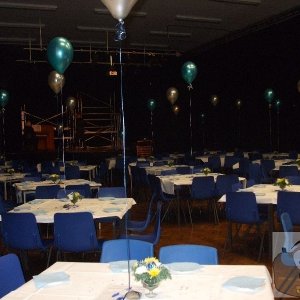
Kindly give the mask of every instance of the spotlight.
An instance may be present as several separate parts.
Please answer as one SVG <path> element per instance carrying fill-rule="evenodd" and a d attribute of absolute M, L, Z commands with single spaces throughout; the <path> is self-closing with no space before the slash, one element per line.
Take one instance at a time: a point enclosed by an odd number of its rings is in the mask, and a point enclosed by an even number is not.
<path fill-rule="evenodd" d="M 126 31 L 125 29 L 124 22 L 121 18 L 116 26 L 115 41 L 121 41 L 125 39 L 126 39 Z"/>

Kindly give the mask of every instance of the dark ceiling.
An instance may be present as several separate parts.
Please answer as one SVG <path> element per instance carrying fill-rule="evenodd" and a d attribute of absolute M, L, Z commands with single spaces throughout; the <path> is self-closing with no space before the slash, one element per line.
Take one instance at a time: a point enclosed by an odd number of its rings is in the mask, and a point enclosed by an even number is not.
<path fill-rule="evenodd" d="M 299 14 L 300 9 L 299 0 L 184 0 L 138 0 L 129 15 L 125 20 L 127 38 L 122 44 L 122 48 L 132 53 L 149 55 L 157 53 L 162 53 L 166 55 L 180 55 L 184 53 L 197 53 L 211 47 L 242 36 L 246 34 L 286 20 Z M 54 37 L 61 36 L 67 38 L 73 45 L 75 50 L 74 61 L 76 61 L 76 53 L 82 52 L 86 53 L 86 60 L 91 62 L 94 51 L 111 51 L 120 46 L 114 40 L 116 21 L 100 0 L 74 0 L 70 1 L 62 0 L 15 0 L 13 1 L 0 1 L 0 44 L 8 45 L 15 44 L 23 47 L 25 55 L 18 59 L 39 60 L 39 52 L 44 52 L 50 40 Z"/>

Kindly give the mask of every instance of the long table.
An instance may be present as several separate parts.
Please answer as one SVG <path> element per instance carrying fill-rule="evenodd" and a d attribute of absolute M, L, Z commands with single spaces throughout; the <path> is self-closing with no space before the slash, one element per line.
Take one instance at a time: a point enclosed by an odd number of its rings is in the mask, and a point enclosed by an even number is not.
<path fill-rule="evenodd" d="M 68 199 L 36 199 L 21 205 L 14 208 L 10 213 L 30 212 L 34 214 L 38 223 L 54 223 L 54 213 L 60 213 L 85 212 L 87 211 L 92 213 L 94 219 L 99 218 L 113 217 L 117 217 L 121 219 L 132 206 L 136 204 L 135 200 L 132 198 L 122 198 L 104 197 L 102 198 L 83 198 L 81 201 L 80 200 L 74 208 Z"/>
<path fill-rule="evenodd" d="M 35 182 L 31 181 L 19 182 L 14 184 L 16 190 L 18 202 L 21 202 L 18 200 L 20 200 L 24 203 L 26 203 L 26 198 L 27 194 L 34 193 L 36 189 L 37 186 L 53 185 L 54 184 L 51 180 L 46 180 L 44 181 Z M 91 189 L 95 189 L 99 190 L 101 186 L 101 184 L 96 182 L 83 179 L 72 179 L 68 180 L 62 180 L 58 183 L 56 184 L 59 184 L 61 188 L 64 188 L 69 185 L 76 185 L 89 184 L 91 188 Z"/>
<path fill-rule="evenodd" d="M 257 204 L 264 204 L 268 206 L 268 232 L 269 248 L 269 252 L 270 258 L 272 255 L 272 234 L 274 230 L 274 208 L 277 204 L 277 194 L 280 189 L 278 186 L 275 186 L 271 184 L 258 184 L 248 188 L 242 189 L 238 192 L 253 192 L 255 195 Z M 300 192 L 300 186 L 298 185 L 292 185 L 287 187 L 286 188 L 287 191 L 293 191 Z M 220 198 L 219 202 L 226 202 L 226 195 L 224 195 Z"/>
<path fill-rule="evenodd" d="M 26 174 L 24 173 L 16 173 L 12 174 L 4 173 L 2 174 L 0 174 L 0 182 L 3 183 L 4 191 L 4 200 L 7 200 L 7 185 L 8 183 L 11 184 L 22 181 Z"/>
<path fill-rule="evenodd" d="M 170 271 L 173 279 L 162 281 L 155 291 L 157 294 L 156 299 L 193 299 L 232 300 L 241 299 L 245 300 L 258 299 L 270 300 L 274 298 L 271 286 L 271 280 L 270 275 L 266 267 L 261 265 L 199 265 L 199 269 L 180 273 Z M 118 272 L 112 270 L 112 264 L 103 263 L 57 262 L 41 274 L 46 276 L 52 273 L 51 277 L 57 275 L 65 276 L 65 280 L 57 283 L 39 287 L 41 276 L 35 278 L 1 299 L 29 299 L 33 300 L 40 299 L 46 300 L 53 299 L 79 299 L 84 300 L 99 299 L 103 300 L 114 299 L 112 300 L 122 299 L 128 288 L 128 272 L 122 269 Z M 242 289 L 234 286 L 228 287 L 228 280 L 239 279 L 258 280 L 263 282 L 262 286 L 246 289 Z M 140 282 L 135 281 L 131 273 L 131 285 L 133 289 L 142 293 L 141 299 L 148 299 L 145 295 L 146 290 L 142 286 Z"/>

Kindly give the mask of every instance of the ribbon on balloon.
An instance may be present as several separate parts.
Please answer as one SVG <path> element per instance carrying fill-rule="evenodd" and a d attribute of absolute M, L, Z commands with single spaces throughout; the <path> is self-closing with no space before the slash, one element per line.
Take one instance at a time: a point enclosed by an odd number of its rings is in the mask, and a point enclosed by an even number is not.
<path fill-rule="evenodd" d="M 2 153 L 1 153 L 5 160 L 6 145 L 5 132 L 5 108 L 4 108 L 7 104 L 9 100 L 9 92 L 3 89 L 1 89 L 0 92 L 0 104 L 2 112 L 2 149 Z"/>
<path fill-rule="evenodd" d="M 153 124 L 153 111 L 154 111 L 156 107 L 156 103 L 155 99 L 149 99 L 147 103 L 147 106 L 151 113 L 150 116 L 151 116 L 150 121 L 151 132 L 152 142 L 154 137 Z"/>
<path fill-rule="evenodd" d="M 189 122 L 190 128 L 190 151 L 191 157 L 193 154 L 193 143 L 192 124 L 192 100 L 191 91 L 193 88 L 192 83 L 196 77 L 197 75 L 197 67 L 193 62 L 189 61 L 188 61 L 184 63 L 181 69 L 181 73 L 184 80 L 188 85 L 187 87 L 189 91 L 190 101 L 189 100 L 190 108 L 190 118 Z"/>

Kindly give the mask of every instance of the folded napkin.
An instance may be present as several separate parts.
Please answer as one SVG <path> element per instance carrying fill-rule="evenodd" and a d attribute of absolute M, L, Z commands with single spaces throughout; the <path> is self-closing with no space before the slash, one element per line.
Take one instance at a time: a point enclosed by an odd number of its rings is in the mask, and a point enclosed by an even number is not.
<path fill-rule="evenodd" d="M 110 207 L 108 208 L 104 208 L 103 211 L 106 212 L 110 213 L 113 212 L 118 212 L 122 210 L 119 208 L 114 207 Z"/>
<path fill-rule="evenodd" d="M 40 288 L 49 286 L 53 285 L 62 284 L 70 281 L 70 275 L 64 272 L 52 272 L 54 273 L 50 273 L 40 274 L 36 276 L 33 276 L 33 280 L 35 284 L 36 288 Z"/>
<path fill-rule="evenodd" d="M 265 284 L 265 280 L 264 278 L 245 276 L 239 276 L 228 279 L 223 285 L 224 288 L 234 291 L 238 292 L 253 293 L 257 292 L 264 288 Z"/>
<path fill-rule="evenodd" d="M 112 261 L 114 262 L 110 262 L 109 266 L 112 272 L 121 273 L 128 272 L 128 261 Z M 136 261 L 137 260 L 130 260 L 129 263 L 129 268 L 131 269 Z"/>

